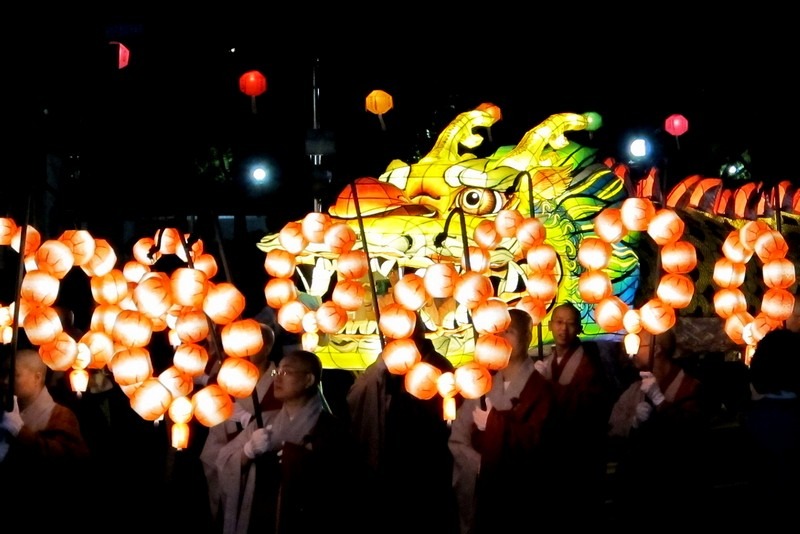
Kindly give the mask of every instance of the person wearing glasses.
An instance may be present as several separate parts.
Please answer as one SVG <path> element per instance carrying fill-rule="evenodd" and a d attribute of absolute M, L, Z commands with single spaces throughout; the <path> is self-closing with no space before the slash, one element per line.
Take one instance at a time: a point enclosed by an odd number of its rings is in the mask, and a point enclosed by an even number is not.
<path fill-rule="evenodd" d="M 274 396 L 282 404 L 280 409 L 262 412 L 262 424 L 253 419 L 243 431 L 220 450 L 215 463 L 219 477 L 222 496 L 222 532 L 226 534 L 254 532 L 267 533 L 293 533 L 346 529 L 354 532 L 353 515 L 348 503 L 359 483 L 359 470 L 354 462 L 354 448 L 346 422 L 331 413 L 320 387 L 322 365 L 316 354 L 303 350 L 294 350 L 283 356 L 278 366 L 271 371 Z"/>

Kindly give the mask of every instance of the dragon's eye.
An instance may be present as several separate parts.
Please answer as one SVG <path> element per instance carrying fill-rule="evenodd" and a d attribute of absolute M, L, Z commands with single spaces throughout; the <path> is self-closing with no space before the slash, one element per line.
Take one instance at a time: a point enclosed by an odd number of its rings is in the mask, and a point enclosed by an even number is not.
<path fill-rule="evenodd" d="M 465 213 L 475 215 L 484 215 L 496 213 L 501 209 L 505 202 L 502 193 L 490 189 L 478 188 L 466 188 L 458 194 L 456 201 L 457 205 L 462 208 Z"/>

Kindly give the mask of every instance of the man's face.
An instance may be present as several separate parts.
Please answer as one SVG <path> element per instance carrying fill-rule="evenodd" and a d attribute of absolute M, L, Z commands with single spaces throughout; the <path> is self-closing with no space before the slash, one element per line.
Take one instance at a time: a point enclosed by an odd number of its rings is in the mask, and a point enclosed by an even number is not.
<path fill-rule="evenodd" d="M 14 373 L 14 391 L 18 398 L 27 401 L 31 401 L 39 391 L 39 373 L 33 371 L 23 366 L 16 366 Z"/>
<path fill-rule="evenodd" d="M 273 371 L 274 377 L 274 394 L 277 399 L 283 401 L 289 399 L 295 399 L 301 397 L 313 378 L 309 369 L 300 361 L 296 358 L 289 356 L 282 359 L 277 369 Z"/>
<path fill-rule="evenodd" d="M 554 311 L 549 324 L 549 327 L 557 346 L 567 346 L 573 344 L 577 338 L 581 330 L 581 325 L 579 319 L 574 312 L 566 308 L 561 308 Z"/>

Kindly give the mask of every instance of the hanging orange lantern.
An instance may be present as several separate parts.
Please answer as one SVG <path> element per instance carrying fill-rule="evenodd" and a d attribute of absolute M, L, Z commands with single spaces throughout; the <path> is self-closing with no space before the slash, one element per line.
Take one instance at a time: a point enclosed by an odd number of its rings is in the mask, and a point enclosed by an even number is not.
<path fill-rule="evenodd" d="M 531 247 L 543 244 L 546 237 L 546 229 L 543 223 L 540 219 L 533 217 L 527 217 L 517 227 L 516 237 L 520 244 L 521 250 L 526 253 Z"/>
<path fill-rule="evenodd" d="M 183 306 L 192 306 L 201 308 L 205 299 L 208 289 L 208 283 L 207 278 L 204 272 L 194 268 L 182 267 L 174 270 L 170 276 L 170 287 L 174 302 Z"/>
<path fill-rule="evenodd" d="M 722 257 L 715 262 L 712 279 L 721 289 L 734 288 L 741 286 L 744 281 L 746 270 L 746 266 L 744 263 L 736 262 L 726 257 Z"/>
<path fill-rule="evenodd" d="M 747 307 L 746 299 L 744 293 L 737 288 L 722 288 L 714 292 L 713 301 L 715 312 L 720 317 L 725 319 L 737 313 L 745 311 Z"/>
<path fill-rule="evenodd" d="M 620 213 L 623 224 L 630 231 L 646 231 L 649 224 L 656 212 L 655 206 L 649 198 L 635 197 L 630 197 L 624 200 L 620 208 Z"/>
<path fill-rule="evenodd" d="M 495 248 L 502 238 L 498 232 L 493 221 L 484 218 L 473 230 L 473 240 L 481 247 L 491 250 Z"/>
<path fill-rule="evenodd" d="M 194 267 L 199 270 L 203 271 L 209 281 L 216 276 L 218 270 L 218 266 L 215 258 L 211 254 L 203 253 L 198 256 L 194 261 Z"/>
<path fill-rule="evenodd" d="M 51 239 L 44 242 L 35 253 L 35 257 L 38 268 L 53 275 L 60 280 L 71 270 L 74 264 L 74 257 L 69 246 L 61 241 Z"/>
<path fill-rule="evenodd" d="M 26 229 L 26 236 L 24 250 L 21 254 L 24 258 L 35 252 L 39 247 L 41 243 L 41 235 L 39 231 L 32 226 L 28 225 Z M 16 227 L 10 243 L 12 249 L 19 253 L 20 253 L 20 245 L 22 230 L 22 226 Z"/>
<path fill-rule="evenodd" d="M 192 403 L 188 396 L 180 396 L 174 398 L 168 409 L 168 414 L 173 423 L 182 424 L 188 423 L 191 421 L 193 414 L 193 408 Z"/>
<path fill-rule="evenodd" d="M 486 273 L 490 267 L 490 254 L 488 250 L 481 247 L 469 246 L 467 250 L 467 254 L 462 258 L 461 263 L 462 268 L 466 271 L 467 269 L 467 258 L 469 261 L 469 270 L 482 274 Z"/>
<path fill-rule="evenodd" d="M 367 96 L 365 106 L 366 110 L 378 116 L 382 130 L 386 131 L 386 125 L 382 116 L 393 108 L 393 97 L 388 93 L 379 89 L 377 89 L 370 92 Z"/>
<path fill-rule="evenodd" d="M 177 450 L 184 450 L 188 445 L 190 431 L 188 423 L 173 423 L 171 430 L 171 446 Z"/>
<path fill-rule="evenodd" d="M 332 223 L 330 216 L 328 214 L 319 212 L 311 212 L 306 215 L 301 222 L 301 226 L 304 237 L 311 243 L 323 243 L 325 234 Z"/>
<path fill-rule="evenodd" d="M 358 310 L 363 304 L 366 291 L 362 283 L 356 280 L 345 279 L 338 282 L 335 286 L 331 296 L 331 300 L 346 310 Z"/>
<path fill-rule="evenodd" d="M 123 272 L 118 269 L 113 269 L 104 275 L 90 278 L 90 288 L 95 302 L 102 304 L 116 304 L 123 300 L 129 293 L 129 288 L 128 281 Z"/>
<path fill-rule="evenodd" d="M 657 245 L 662 246 L 677 241 L 683 234 L 686 225 L 674 210 L 665 208 L 657 211 L 653 216 L 647 226 L 647 232 Z"/>
<path fill-rule="evenodd" d="M 546 304 L 528 295 L 523 295 L 514 307 L 521 309 L 530 315 L 532 319 L 532 325 L 535 326 L 541 323 L 547 313 Z"/>
<path fill-rule="evenodd" d="M 142 418 L 148 421 L 154 421 L 158 419 L 166 413 L 172 400 L 172 396 L 165 386 L 154 378 L 148 378 L 137 388 L 130 397 L 130 404 L 133 410 L 137 412 Z"/>
<path fill-rule="evenodd" d="M 455 380 L 455 376 L 453 372 L 448 371 L 441 374 L 437 380 L 437 390 L 442 398 L 454 397 L 458 392 Z"/>
<path fill-rule="evenodd" d="M 187 309 L 178 315 L 174 328 L 179 339 L 184 343 L 199 343 L 208 338 L 209 332 L 209 326 L 207 316 L 202 310 L 196 309 Z"/>
<path fill-rule="evenodd" d="M 508 305 L 504 300 L 494 297 L 486 299 L 477 306 L 475 308 L 473 312 L 473 324 L 476 330 L 480 334 L 497 334 L 507 329 L 511 322 Z"/>
<path fill-rule="evenodd" d="M 153 370 L 149 351 L 143 347 L 130 347 L 119 351 L 115 354 L 111 371 L 116 382 L 121 385 L 133 385 L 144 381 L 152 376 Z"/>
<path fill-rule="evenodd" d="M 459 279 L 459 275 L 454 266 L 449 263 L 435 263 L 426 268 L 423 278 L 425 288 L 428 294 L 435 298 L 447 298 L 452 296 Z"/>
<path fill-rule="evenodd" d="M 442 373 L 439 369 L 429 363 L 420 361 L 413 366 L 405 375 L 404 380 L 405 389 L 411 394 L 418 398 L 425 400 L 431 399 L 437 394 L 438 388 L 437 386 L 438 380 Z"/>
<path fill-rule="evenodd" d="M 217 377 L 218 383 L 227 393 L 237 398 L 246 398 L 253 392 L 259 377 L 259 370 L 257 366 L 247 359 L 241 358 L 228 358 L 223 361 Z"/>
<path fill-rule="evenodd" d="M 113 269 L 117 261 L 116 253 L 110 243 L 104 239 L 95 239 L 95 248 L 94 253 L 85 264 L 81 265 L 81 269 L 89 276 L 103 276 Z"/>
<path fill-rule="evenodd" d="M 347 312 L 340 306 L 333 302 L 329 301 L 323 303 L 315 312 L 318 328 L 324 333 L 333 334 L 339 332 L 346 324 L 348 319 Z"/>
<path fill-rule="evenodd" d="M 51 342 L 44 343 L 40 346 L 38 351 L 44 363 L 51 369 L 57 371 L 65 371 L 71 367 L 76 361 L 78 353 L 77 342 L 66 332 L 62 331 L 55 336 Z"/>
<path fill-rule="evenodd" d="M 473 310 L 486 300 L 494 295 L 494 288 L 489 278 L 473 271 L 469 271 L 462 274 L 459 278 L 454 291 L 453 296 L 458 303 L 463 305 L 469 310 Z"/>
<path fill-rule="evenodd" d="M 393 285 L 393 295 L 395 302 L 407 309 L 415 312 L 424 306 L 428 298 L 425 288 L 423 278 L 414 273 L 406 273 Z"/>
<path fill-rule="evenodd" d="M 523 222 L 523 217 L 517 209 L 501 209 L 497 214 L 495 218 L 495 226 L 498 234 L 504 237 L 515 237 L 518 227 Z"/>
<path fill-rule="evenodd" d="M 251 98 L 251 109 L 253 113 L 257 113 L 256 101 L 256 97 L 266 92 L 267 88 L 267 79 L 262 73 L 257 70 L 250 70 L 241 75 L 239 79 L 239 85 L 240 91 Z"/>
<path fill-rule="evenodd" d="M 578 287 L 579 293 L 585 302 L 592 304 L 596 304 L 607 297 L 611 296 L 613 289 L 610 279 L 607 274 L 599 270 L 589 270 L 584 272 L 579 276 Z"/>
<path fill-rule="evenodd" d="M 529 275 L 525 283 L 528 294 L 535 299 L 541 302 L 550 302 L 555 296 L 558 289 L 556 276 L 552 274 L 534 273 Z"/>
<path fill-rule="evenodd" d="M 261 325 L 254 319 L 242 319 L 226 324 L 221 331 L 220 336 L 224 352 L 232 357 L 244 357 L 251 356 L 258 353 L 262 349 L 264 341 L 261 330 Z"/>
<path fill-rule="evenodd" d="M 595 218 L 593 222 L 594 231 L 600 238 L 608 243 L 616 243 L 622 240 L 622 239 L 628 233 L 622 220 L 620 208 L 608 207 L 601 211 Z"/>
<path fill-rule="evenodd" d="M 116 317 L 111 333 L 112 338 L 117 342 L 127 347 L 144 347 L 149 344 L 152 336 L 152 321 L 144 314 L 135 310 L 122 310 Z"/>
<path fill-rule="evenodd" d="M 740 233 L 736 230 L 732 230 L 728 235 L 722 245 L 722 251 L 725 257 L 734 262 L 745 264 L 750 260 L 754 252 L 754 248 L 749 248 L 740 238 Z"/>
<path fill-rule="evenodd" d="M 134 258 L 140 263 L 144 265 L 151 266 L 160 258 L 161 254 L 155 247 L 155 240 L 151 237 L 141 237 L 133 246 L 132 251 Z"/>
<path fill-rule="evenodd" d="M 0 245 L 11 245 L 12 240 L 16 232 L 18 227 L 16 223 L 12 218 L 6 217 L 0 217 Z"/>
<path fill-rule="evenodd" d="M 649 300 L 646 304 L 642 306 L 640 311 L 642 327 L 652 334 L 657 335 L 662 333 L 668 330 L 674 326 L 676 321 L 676 315 L 674 309 L 659 298 L 654 298 Z"/>
<path fill-rule="evenodd" d="M 333 254 L 341 254 L 351 250 L 357 239 L 355 232 L 347 223 L 333 223 L 327 229 L 323 238 L 325 244 Z"/>
<path fill-rule="evenodd" d="M 268 281 L 264 289 L 264 294 L 268 305 L 273 308 L 279 308 L 288 302 L 298 299 L 298 293 L 297 288 L 291 279 L 283 278 L 275 278 Z"/>
<path fill-rule="evenodd" d="M 57 312 L 52 308 L 45 306 L 39 306 L 30 310 L 26 315 L 23 322 L 23 327 L 30 342 L 35 345 L 42 345 L 53 341 L 59 333 L 63 332 L 63 326 Z"/>
<path fill-rule="evenodd" d="M 770 230 L 761 233 L 756 240 L 754 246 L 754 251 L 761 261 L 765 263 L 777 259 L 784 258 L 788 252 L 788 245 L 782 234 L 776 230 Z"/>
<path fill-rule="evenodd" d="M 770 226 L 761 220 L 753 220 L 745 223 L 739 230 L 739 240 L 749 249 L 755 249 L 755 243 L 758 237 L 763 233 L 772 230 Z"/>
<path fill-rule="evenodd" d="M 184 372 L 176 366 L 172 365 L 160 373 L 157 378 L 160 383 L 168 390 L 173 398 L 183 397 L 191 393 L 194 387 L 192 376 Z"/>
<path fill-rule="evenodd" d="M 220 282 L 222 283 L 210 286 L 203 305 L 203 310 L 214 323 L 222 325 L 227 324 L 239 317 L 245 308 L 246 302 L 245 296 L 241 292 L 236 286 L 229 282 Z"/>
<path fill-rule="evenodd" d="M 303 251 L 308 244 L 308 241 L 303 234 L 301 222 L 293 221 L 288 221 L 280 231 L 278 237 L 280 243 L 283 248 L 290 253 L 296 255 Z"/>
<path fill-rule="evenodd" d="M 660 255 L 661 259 L 662 267 L 667 273 L 682 274 L 688 273 L 696 267 L 697 263 L 696 247 L 688 241 L 679 240 L 671 243 L 668 243 L 662 247 Z"/>
<path fill-rule="evenodd" d="M 471 399 L 476 399 L 486 394 L 491 390 L 492 382 L 492 376 L 486 367 L 474 361 L 465 364 L 455 369 L 454 373 L 456 386 L 464 398 Z"/>
<path fill-rule="evenodd" d="M 384 308 L 381 312 L 379 326 L 381 330 L 388 338 L 397 339 L 406 338 L 410 337 L 414 330 L 416 322 L 416 314 L 397 303 L 391 303 Z"/>
<path fill-rule="evenodd" d="M 92 313 L 90 324 L 90 329 L 96 331 L 102 331 L 111 337 L 116 316 L 123 310 L 118 304 L 102 304 L 97 306 L 96 306 Z"/>
<path fill-rule="evenodd" d="M 285 304 L 278 309 L 277 318 L 278 324 L 288 332 L 293 333 L 303 333 L 303 328 L 302 324 L 304 315 L 310 310 L 299 300 L 294 300 Z"/>
<path fill-rule="evenodd" d="M 623 344 L 626 354 L 632 357 L 638 353 L 640 347 L 641 341 L 640 336 L 636 333 L 629 333 L 624 336 L 623 340 Z"/>
<path fill-rule="evenodd" d="M 623 326 L 626 331 L 633 334 L 636 334 L 640 332 L 642 328 L 640 310 L 634 309 L 629 309 L 623 316 Z"/>
<path fill-rule="evenodd" d="M 114 355 L 114 343 L 112 337 L 105 332 L 93 330 L 90 330 L 83 335 L 79 341 L 79 345 L 87 347 L 91 356 L 91 360 L 88 367 L 92 369 L 99 369 L 105 366 L 111 360 Z"/>
<path fill-rule="evenodd" d="M 602 269 L 608 266 L 611 257 L 612 251 L 611 245 L 602 239 L 593 237 L 586 237 L 581 243 L 578 252 L 577 259 L 582 266 L 589 270 L 597 270 Z"/>
<path fill-rule="evenodd" d="M 764 263 L 762 270 L 762 277 L 766 286 L 770 288 L 778 288 L 787 289 L 795 282 L 796 278 L 795 267 L 793 262 L 786 258 L 779 258 Z"/>
<path fill-rule="evenodd" d="M 512 350 L 510 342 L 501 336 L 493 334 L 485 334 L 478 337 L 475 344 L 474 361 L 479 364 L 484 366 L 490 370 L 498 370 L 507 367 Z"/>
<path fill-rule="evenodd" d="M 689 305 L 694 293 L 694 284 L 688 276 L 679 274 L 670 274 L 663 275 L 657 287 L 656 293 L 659 298 L 668 305 L 676 309 L 683 309 Z"/>
<path fill-rule="evenodd" d="M 421 356 L 414 340 L 407 338 L 395 339 L 386 344 L 381 355 L 390 373 L 400 375 L 405 374 L 421 360 Z"/>
<path fill-rule="evenodd" d="M 745 311 L 741 311 L 729 316 L 725 321 L 724 330 L 735 344 L 740 345 L 745 344 L 743 337 L 744 328 L 747 324 L 751 323 L 754 319 L 751 314 Z"/>
<path fill-rule="evenodd" d="M 623 328 L 623 318 L 625 314 L 629 309 L 628 305 L 617 296 L 613 295 L 600 300 L 595 307 L 595 319 L 597 324 L 607 332 L 611 333 L 619 331 Z"/>
<path fill-rule="evenodd" d="M 81 393 L 85 392 L 88 386 L 89 374 L 85 369 L 72 369 L 69 375 L 70 387 L 72 391 L 77 392 L 80 398 Z"/>
<path fill-rule="evenodd" d="M 777 321 L 784 321 L 792 315 L 795 299 L 794 295 L 785 289 L 779 288 L 770 288 L 764 294 L 761 305 L 761 311 L 771 318 Z"/>
<path fill-rule="evenodd" d="M 282 249 L 275 249 L 268 252 L 264 261 L 264 266 L 266 273 L 275 278 L 289 278 L 293 275 L 296 265 L 296 256 L 287 251 Z"/>
<path fill-rule="evenodd" d="M 210 384 L 205 387 L 193 395 L 192 402 L 194 409 L 194 416 L 199 422 L 205 426 L 210 427 L 214 426 L 226 420 L 232 415 L 234 407 L 231 397 L 217 384 Z"/>
<path fill-rule="evenodd" d="M 528 266 L 533 272 L 541 274 L 555 275 L 558 262 L 558 256 L 553 247 L 548 244 L 533 245 L 528 251 L 526 257 Z"/>
<path fill-rule="evenodd" d="M 60 281 L 50 273 L 40 270 L 27 271 L 23 278 L 20 290 L 20 294 L 21 298 L 33 303 L 44 306 L 50 306 L 55 303 L 58 296 L 60 285 Z"/>
<path fill-rule="evenodd" d="M 176 347 L 173 357 L 173 364 L 176 368 L 189 375 L 194 377 L 203 374 L 208 362 L 209 356 L 207 350 L 204 346 L 197 344 L 181 344 Z"/>
<path fill-rule="evenodd" d="M 368 274 L 369 268 L 368 259 L 365 250 L 352 250 L 340 255 L 336 263 L 336 269 L 341 276 L 346 279 L 359 279 Z"/>

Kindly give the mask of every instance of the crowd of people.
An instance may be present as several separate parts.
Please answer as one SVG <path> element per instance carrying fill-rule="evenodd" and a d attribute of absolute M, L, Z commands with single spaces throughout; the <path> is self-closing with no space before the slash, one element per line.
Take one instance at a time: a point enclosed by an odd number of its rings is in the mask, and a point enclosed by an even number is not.
<path fill-rule="evenodd" d="M 800 303 L 796 303 L 794 315 L 760 341 L 747 369 L 748 395 L 736 405 L 741 482 L 736 500 L 726 511 L 710 506 L 717 487 L 705 462 L 715 453 L 708 438 L 724 401 L 683 361 L 672 329 L 655 336 L 642 331 L 639 352 L 629 357 L 618 343 L 609 348 L 581 337 L 580 311 L 568 302 L 555 307 L 548 325 L 555 343 L 542 359 L 531 355 L 533 323 L 526 311 L 509 309 L 510 325 L 500 334 L 512 347 L 507 366 L 493 373 L 491 389 L 480 398 L 459 400 L 454 421 L 445 420 L 441 398 L 421 399 L 406 391 L 403 376 L 391 373 L 382 358 L 343 382 L 336 371 L 324 369 L 318 357 L 295 344 L 266 316 L 261 317 L 263 350 L 250 357 L 261 373 L 252 397 L 237 400 L 231 418 L 208 429 L 193 421 L 190 447 L 176 452 L 170 445 L 165 426 L 146 422 L 130 411 L 125 395 L 104 370 L 97 370 L 85 395 L 72 396 L 32 348 L 19 349 L 14 356 L 14 372 L 0 422 L 0 499 L 4 509 L 22 513 L 45 532 L 79 521 L 83 532 L 104 532 L 121 521 L 156 522 L 150 531 L 189 531 L 199 534 L 358 532 L 473 534 L 516 531 L 522 522 L 573 529 L 610 526 L 640 531 L 654 526 L 674 528 L 718 520 L 721 513 L 754 520 L 790 518 L 800 476 L 800 362 L 795 351 L 800 339 Z M 445 373 L 454 367 L 425 336 L 425 324 L 419 319 L 412 335 L 423 361 Z M 198 382 L 214 380 L 212 368 Z M 2 532 L 16 531 L 9 519 Z"/>

